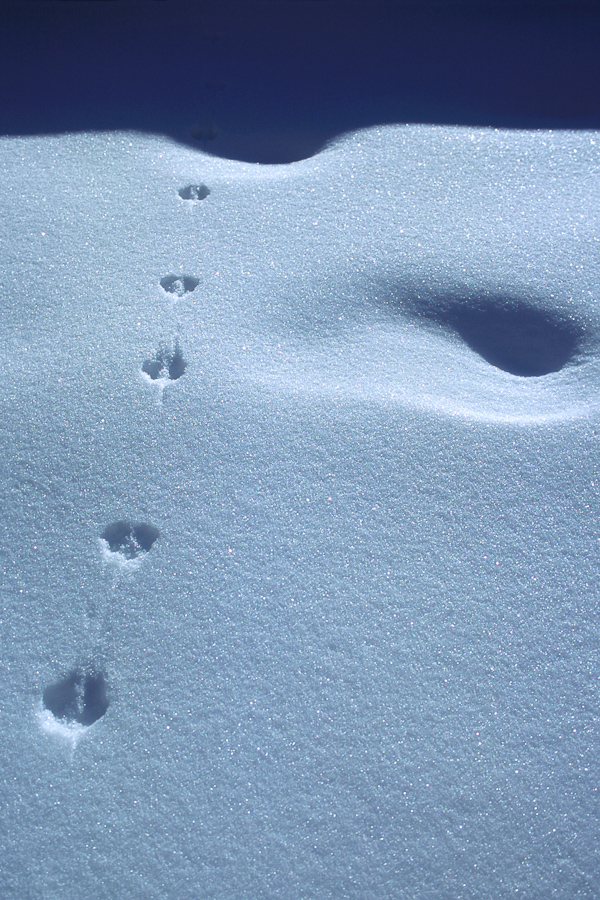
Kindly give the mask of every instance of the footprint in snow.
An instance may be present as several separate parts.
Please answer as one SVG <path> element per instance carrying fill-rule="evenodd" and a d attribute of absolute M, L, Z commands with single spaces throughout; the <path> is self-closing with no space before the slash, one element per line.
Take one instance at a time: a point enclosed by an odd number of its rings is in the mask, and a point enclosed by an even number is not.
<path fill-rule="evenodd" d="M 160 284 L 164 291 L 175 296 L 176 298 L 180 298 L 189 293 L 193 292 L 199 283 L 199 279 L 193 276 L 175 275 L 170 274 L 165 276 L 161 279 Z"/>

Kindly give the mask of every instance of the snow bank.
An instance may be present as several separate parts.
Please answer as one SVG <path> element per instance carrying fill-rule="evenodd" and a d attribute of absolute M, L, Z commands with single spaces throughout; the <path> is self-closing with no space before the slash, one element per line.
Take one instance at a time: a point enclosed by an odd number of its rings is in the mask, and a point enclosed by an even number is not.
<path fill-rule="evenodd" d="M 599 134 L 388 126 L 350 134 L 313 158 L 281 167 L 213 159 L 165 140 L 127 132 L 2 140 L 1 321 L 3 548 L 1 691 L 4 831 L 1 896 L 23 900 L 255 898 L 409 898 L 594 897 L 597 883 L 598 623 Z"/>

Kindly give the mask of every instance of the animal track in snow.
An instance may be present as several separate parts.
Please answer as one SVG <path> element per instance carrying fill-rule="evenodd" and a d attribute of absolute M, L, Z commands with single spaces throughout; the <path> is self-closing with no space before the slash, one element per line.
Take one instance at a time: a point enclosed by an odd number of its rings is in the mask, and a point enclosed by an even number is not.
<path fill-rule="evenodd" d="M 173 275 L 170 274 L 162 278 L 160 282 L 161 287 L 168 293 L 173 294 L 177 297 L 180 298 L 189 293 L 193 292 L 199 283 L 199 279 L 193 276 Z"/>
<path fill-rule="evenodd" d="M 145 523 L 138 523 L 134 524 L 120 520 L 106 527 L 101 537 L 104 553 L 106 558 L 121 565 L 139 564 L 160 536 L 159 530 L 153 526 Z"/>
<path fill-rule="evenodd" d="M 64 720 L 66 724 L 88 726 L 94 723 L 106 713 L 109 704 L 104 673 L 93 670 L 87 670 L 77 668 L 64 678 L 46 688 L 43 694 L 43 706 L 57 719 Z"/>
<path fill-rule="evenodd" d="M 163 381 L 179 379 L 185 372 L 187 364 L 183 357 L 181 350 L 177 341 L 176 341 L 173 349 L 166 345 L 161 345 L 157 351 L 153 359 L 146 359 L 142 364 L 142 371 L 152 380 L 159 380 Z"/>
<path fill-rule="evenodd" d="M 178 193 L 180 198 L 187 201 L 200 201 L 206 199 L 211 193 L 209 188 L 204 184 L 195 185 L 191 184 L 185 187 L 180 189 Z"/>

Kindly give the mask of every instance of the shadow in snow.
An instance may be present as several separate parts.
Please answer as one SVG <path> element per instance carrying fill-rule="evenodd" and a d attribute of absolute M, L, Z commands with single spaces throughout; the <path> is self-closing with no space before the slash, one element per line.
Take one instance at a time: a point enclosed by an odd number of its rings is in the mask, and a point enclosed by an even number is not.
<path fill-rule="evenodd" d="M 503 303 L 492 299 L 487 299 L 474 305 L 453 305 L 446 311 L 445 320 L 471 348 L 490 364 L 514 375 L 525 377 L 540 377 L 560 370 L 574 359 L 582 338 L 582 330 L 573 322 L 559 316 L 552 311 L 530 307 L 514 302 Z"/>

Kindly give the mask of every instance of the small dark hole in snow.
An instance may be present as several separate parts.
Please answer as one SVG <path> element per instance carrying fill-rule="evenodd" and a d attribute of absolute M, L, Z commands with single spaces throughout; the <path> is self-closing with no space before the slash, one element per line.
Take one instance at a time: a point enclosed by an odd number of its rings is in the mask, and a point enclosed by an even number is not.
<path fill-rule="evenodd" d="M 167 378 L 171 380 L 177 380 L 184 374 L 187 364 L 183 357 L 179 344 L 176 342 L 174 348 L 172 349 L 164 345 L 159 348 L 155 355 L 154 359 L 148 359 L 143 362 L 142 367 L 142 371 L 149 375 L 151 379 L 156 380 L 160 378 Z"/>
<path fill-rule="evenodd" d="M 162 278 L 160 282 L 161 287 L 167 292 L 180 297 L 195 290 L 199 283 L 199 279 L 192 276 L 167 275 Z"/>
<path fill-rule="evenodd" d="M 197 185 L 192 184 L 180 189 L 178 193 L 181 199 L 185 200 L 200 201 L 206 199 L 210 193 L 210 189 L 204 184 Z"/>
<path fill-rule="evenodd" d="M 159 530 L 153 526 L 145 523 L 132 524 L 121 520 L 110 525 L 104 530 L 101 538 L 107 542 L 111 552 L 120 553 L 127 559 L 134 559 L 142 553 L 149 551 L 154 543 L 160 536 Z"/>
<path fill-rule="evenodd" d="M 452 327 L 471 349 L 492 365 L 514 375 L 525 377 L 537 377 L 561 370 L 574 356 L 582 335 L 581 330 L 572 322 L 551 311 L 519 303 L 487 300 L 473 304 L 459 303 L 452 304 L 446 311 L 446 324 Z"/>
<path fill-rule="evenodd" d="M 109 705 L 105 677 L 102 672 L 88 671 L 81 669 L 76 669 L 63 679 L 47 687 L 43 694 L 43 704 L 56 718 L 86 726 L 93 724 L 106 713 Z"/>

